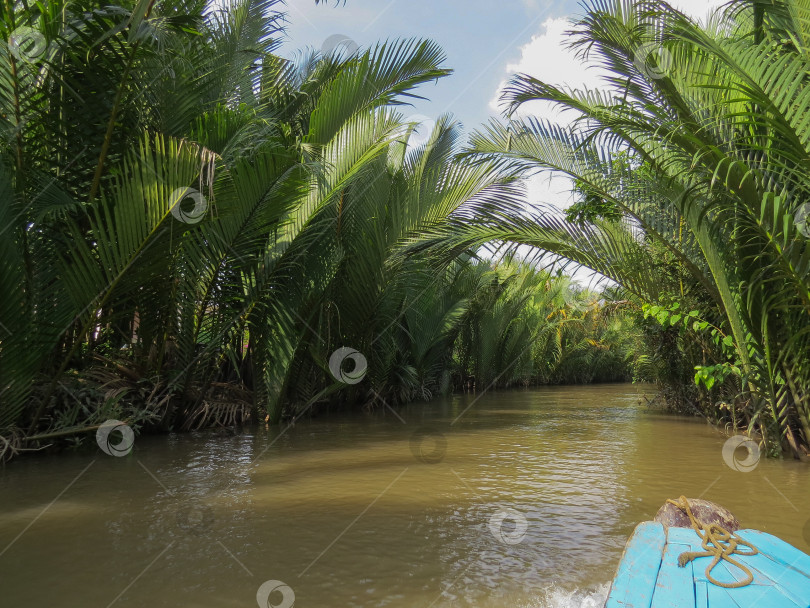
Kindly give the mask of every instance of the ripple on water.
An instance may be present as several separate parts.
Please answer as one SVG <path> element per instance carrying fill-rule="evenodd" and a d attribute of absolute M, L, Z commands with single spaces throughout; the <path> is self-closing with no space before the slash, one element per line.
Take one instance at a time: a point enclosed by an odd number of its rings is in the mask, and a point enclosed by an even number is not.
<path fill-rule="evenodd" d="M 802 532 L 808 516 L 791 506 L 810 504 L 806 469 L 788 461 L 764 461 L 751 473 L 734 472 L 725 465 L 720 452 L 725 438 L 700 421 L 654 415 L 638 405 L 638 386 L 565 387 L 461 396 L 402 409 L 401 420 L 384 411 L 300 421 L 287 431 L 254 429 L 232 436 L 205 434 L 137 438 L 134 452 L 127 458 L 100 458 L 51 506 L 43 511 L 96 455 L 83 453 L 20 460 L 0 471 L 0 550 L 14 542 L 0 558 L 3 600 L 10 605 L 54 605 L 71 608 L 110 604 L 125 589 L 114 608 L 194 605 L 229 608 L 253 605 L 262 581 L 281 580 L 295 591 L 297 606 L 318 606 L 470 608 L 596 608 L 602 605 L 624 543 L 638 521 L 651 518 L 667 497 L 702 495 L 727 506 L 746 524 L 771 532 L 808 551 Z M 414 444 L 414 433 L 442 435 L 441 450 Z"/>

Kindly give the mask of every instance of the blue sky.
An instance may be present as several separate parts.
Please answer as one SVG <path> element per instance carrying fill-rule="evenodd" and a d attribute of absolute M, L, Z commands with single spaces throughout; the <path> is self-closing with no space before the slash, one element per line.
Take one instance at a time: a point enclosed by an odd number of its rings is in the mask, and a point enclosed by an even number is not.
<path fill-rule="evenodd" d="M 504 0 L 500 2 L 489 0 L 347 0 L 336 5 L 335 0 L 316 6 L 314 0 L 288 0 L 288 35 L 280 54 L 290 57 L 296 50 L 308 46 L 319 49 L 327 38 L 335 34 L 347 36 L 363 48 L 389 38 L 417 37 L 435 39 L 447 54 L 446 65 L 455 70 L 453 75 L 421 89 L 421 94 L 430 98 L 430 102 L 419 102 L 413 110 L 406 109 L 405 114 L 418 113 L 434 118 L 445 112 L 450 112 L 470 130 L 487 119 L 494 111 L 489 105 L 506 73 L 506 66 L 520 61 L 521 47 L 544 30 L 543 23 L 550 18 L 558 18 L 578 12 L 577 2 L 573 0 Z"/>
<path fill-rule="evenodd" d="M 544 81 L 576 87 L 599 87 L 601 83 L 598 72 L 583 65 L 566 48 L 569 20 L 584 12 L 578 0 L 348 0 L 315 6 L 315 0 L 287 0 L 287 35 L 279 54 L 291 58 L 304 47 L 319 49 L 333 36 L 345 36 L 362 48 L 383 40 L 397 38 L 429 38 L 440 44 L 448 56 L 445 65 L 455 72 L 436 84 L 420 87 L 419 93 L 428 98 L 402 110 L 407 120 L 423 123 L 416 136 L 425 137 L 432 129 L 431 121 L 447 111 L 461 122 L 468 133 L 498 113 L 499 90 L 514 73 L 524 72 Z M 533 176 L 525 181 L 527 206 L 550 205 L 563 209 L 573 203 L 572 182 L 568 177 L 546 173 Z M 697 18 L 704 18 L 708 11 L 727 0 L 669 0 L 673 6 Z M 571 115 L 559 116 L 548 104 L 533 102 L 521 108 L 521 112 L 567 122 Z M 573 276 L 586 284 L 591 274 L 580 271 Z"/>
<path fill-rule="evenodd" d="M 402 108 L 407 120 L 424 124 L 426 128 L 419 129 L 418 136 L 425 136 L 432 128 L 431 121 L 447 111 L 463 124 L 468 133 L 499 112 L 498 104 L 499 90 L 514 73 L 524 72 L 544 81 L 576 87 L 601 87 L 598 72 L 582 64 L 566 48 L 569 20 L 584 12 L 578 0 L 348 0 L 317 5 L 314 0 L 287 0 L 287 35 L 279 54 L 290 58 L 306 47 L 321 49 L 326 41 L 335 36 L 345 36 L 361 47 L 367 47 L 379 41 L 397 38 L 429 38 L 439 43 L 447 55 L 446 66 L 455 70 L 452 75 L 419 89 L 419 93 L 430 100 L 416 102 L 413 108 Z M 545 174 L 527 180 L 527 205 L 549 204 L 564 208 L 573 203 L 569 178 Z M 669 0 L 673 6 L 696 18 L 704 18 L 710 9 L 723 4 L 726 0 Z M 571 115 L 558 116 L 547 104 L 533 102 L 521 108 L 521 112 L 562 121 L 570 121 Z"/>
<path fill-rule="evenodd" d="M 420 94 L 430 99 L 403 110 L 410 120 L 414 114 L 433 119 L 446 112 L 452 113 L 469 132 L 498 112 L 496 101 L 499 88 L 516 72 L 527 72 L 543 80 L 575 86 L 600 86 L 597 75 L 574 59 L 565 49 L 567 20 L 584 12 L 578 0 L 344 0 L 331 0 L 316 6 L 315 0 L 287 0 L 287 36 L 280 51 L 283 56 L 293 57 L 297 51 L 306 47 L 321 49 L 325 41 L 334 36 L 346 36 L 361 47 L 367 47 L 379 41 L 396 38 L 429 38 L 439 43 L 447 55 L 446 66 L 456 71 L 436 84 L 420 87 Z M 720 5 L 724 0 L 670 0 L 671 4 L 691 15 L 703 17 L 710 7 Z M 546 110 L 536 107 L 535 113 L 546 114 Z"/>

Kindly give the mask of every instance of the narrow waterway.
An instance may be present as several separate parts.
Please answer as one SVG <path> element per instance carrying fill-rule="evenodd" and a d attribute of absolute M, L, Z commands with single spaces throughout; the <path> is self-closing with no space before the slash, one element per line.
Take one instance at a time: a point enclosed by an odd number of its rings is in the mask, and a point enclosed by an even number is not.
<path fill-rule="evenodd" d="M 212 433 L 137 438 L 129 456 L 113 458 L 98 450 L 21 458 L 0 470 L 0 606 L 119 607 L 256 607 L 258 591 L 266 606 L 303 608 L 360 607 L 601 607 L 625 540 L 639 521 L 651 518 L 667 497 L 702 497 L 726 505 L 745 525 L 775 534 L 805 551 L 810 551 L 810 469 L 801 463 L 761 459 L 749 472 L 735 471 L 724 460 L 722 448 L 727 438 L 700 420 L 671 417 L 648 411 L 642 399 L 652 388 L 627 385 L 553 388 L 462 396 L 392 411 L 299 421 L 292 429 L 253 429 L 233 435 Z"/>

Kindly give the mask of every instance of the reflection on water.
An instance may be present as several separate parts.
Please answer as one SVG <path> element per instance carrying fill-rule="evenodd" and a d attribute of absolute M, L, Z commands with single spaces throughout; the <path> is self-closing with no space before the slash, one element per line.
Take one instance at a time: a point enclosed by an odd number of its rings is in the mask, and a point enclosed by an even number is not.
<path fill-rule="evenodd" d="M 802 463 L 763 460 L 748 474 L 725 466 L 721 449 L 726 438 L 701 421 L 653 414 L 638 403 L 645 387 L 610 386 L 554 388 L 465 396 L 404 408 L 398 417 L 389 412 L 300 422 L 290 429 L 253 430 L 235 435 L 207 434 L 138 438 L 130 456 L 118 459 L 98 452 L 21 459 L 0 472 L 0 587 L 4 605 L 77 607 L 98 606 L 256 606 L 256 592 L 266 580 L 289 586 L 268 592 L 267 606 L 286 606 L 293 593 L 296 607 L 454 607 L 481 606 L 594 608 L 602 603 L 626 538 L 639 520 L 650 519 L 667 497 L 700 496 L 726 505 L 746 525 L 774 533 L 806 551 L 810 549 L 802 531 L 810 515 L 810 472 Z"/>

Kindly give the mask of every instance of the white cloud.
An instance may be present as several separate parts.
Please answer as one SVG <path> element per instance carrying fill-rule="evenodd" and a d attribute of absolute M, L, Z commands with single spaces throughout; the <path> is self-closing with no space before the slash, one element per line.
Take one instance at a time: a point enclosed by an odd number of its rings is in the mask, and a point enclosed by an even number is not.
<path fill-rule="evenodd" d="M 489 104 L 493 111 L 500 113 L 505 108 L 500 101 L 501 94 L 511 76 L 517 73 L 526 73 L 542 81 L 577 88 L 600 89 L 603 85 L 599 68 L 584 65 L 568 47 L 570 41 L 566 34 L 571 28 L 571 22 L 565 18 L 547 19 L 543 24 L 541 32 L 533 36 L 530 42 L 519 48 L 521 57 L 514 63 L 506 64 L 504 77 Z M 529 205 L 551 204 L 563 209 L 574 203 L 571 192 L 572 182 L 568 177 L 545 174 L 527 179 L 527 196 Z M 519 114 L 535 116 L 548 119 L 558 123 L 568 123 L 576 117 L 572 112 L 562 113 L 547 102 L 530 102 L 520 107 Z M 699 20 L 704 20 L 710 11 L 724 4 L 726 0 L 669 0 L 674 7 Z"/>
<path fill-rule="evenodd" d="M 521 58 L 515 63 L 509 63 L 506 67 L 506 76 L 501 82 L 490 104 L 491 109 L 499 113 L 505 108 L 500 100 L 503 89 L 512 75 L 518 73 L 526 73 L 544 82 L 559 83 L 574 87 L 598 87 L 600 83 L 596 70 L 586 68 L 567 46 L 569 41 L 565 33 L 571 26 L 571 22 L 566 18 L 547 19 L 542 26 L 546 31 L 532 37 L 530 42 L 520 48 Z M 520 114 L 528 114 L 554 119 L 562 119 L 548 102 L 531 102 L 521 107 Z"/>
<path fill-rule="evenodd" d="M 542 26 L 544 31 L 532 37 L 531 41 L 520 48 L 521 58 L 515 63 L 507 63 L 505 71 L 506 73 L 489 105 L 492 110 L 499 112 L 505 109 L 500 100 L 503 88 L 511 76 L 517 73 L 525 73 L 545 82 L 561 84 L 576 88 L 599 88 L 602 84 L 598 67 L 584 65 L 568 47 L 570 41 L 566 34 L 572 27 L 571 21 L 566 18 L 546 19 Z M 703 22 L 710 12 L 724 4 L 727 0 L 670 0 L 670 4 L 685 13 Z M 558 119 L 560 115 L 541 102 L 532 102 L 521 108 L 521 113 Z M 568 122 L 573 116 L 565 116 L 561 119 Z M 535 0 L 522 0 L 529 3 Z"/>
<path fill-rule="evenodd" d="M 566 34 L 571 28 L 571 21 L 565 18 L 547 19 L 543 24 L 541 32 L 533 36 L 530 42 L 520 48 L 520 57 L 517 62 L 506 64 L 504 77 L 489 104 L 493 111 L 500 113 L 504 108 L 500 100 L 503 89 L 513 74 L 526 73 L 542 81 L 574 88 L 598 89 L 603 86 L 598 67 L 584 65 L 568 47 L 570 41 Z M 527 206 L 550 205 L 562 210 L 574 203 L 573 181 L 565 175 L 546 172 L 526 179 Z M 518 115 L 531 115 L 551 120 L 559 124 L 569 123 L 576 117 L 572 112 L 562 113 L 547 102 L 531 102 L 521 106 Z M 711 11 L 724 4 L 727 0 L 669 0 L 673 7 L 703 22 Z M 591 276 L 590 271 L 581 269 L 572 274 L 579 283 L 587 283 Z M 535 0 L 522 0 L 527 6 L 531 6 Z"/>
<path fill-rule="evenodd" d="M 520 48 L 520 60 L 506 65 L 506 74 L 490 104 L 491 109 L 497 112 L 503 110 L 500 100 L 501 93 L 511 75 L 518 73 L 526 73 L 546 82 L 559 83 L 578 88 L 597 88 L 601 84 L 596 69 L 586 69 L 567 46 L 568 39 L 564 33 L 571 28 L 571 22 L 565 18 L 547 19 L 543 24 L 544 31 L 532 37 L 529 43 Z M 526 179 L 527 201 L 529 205 L 551 205 L 563 209 L 571 205 L 574 201 L 571 191 L 572 181 L 564 176 L 546 173 Z M 519 114 L 537 116 L 558 122 L 567 122 L 573 119 L 574 115 L 570 113 L 562 114 L 548 102 L 530 102 L 520 107 Z"/>

